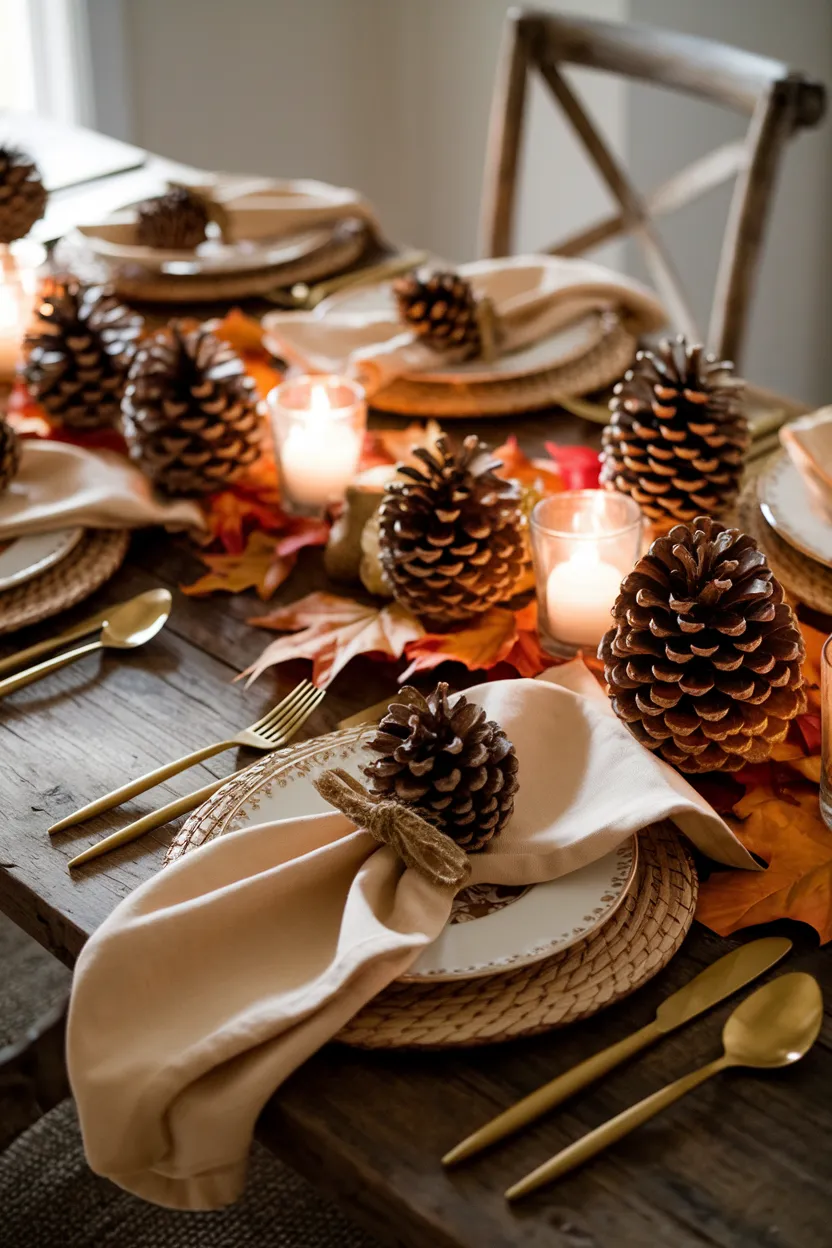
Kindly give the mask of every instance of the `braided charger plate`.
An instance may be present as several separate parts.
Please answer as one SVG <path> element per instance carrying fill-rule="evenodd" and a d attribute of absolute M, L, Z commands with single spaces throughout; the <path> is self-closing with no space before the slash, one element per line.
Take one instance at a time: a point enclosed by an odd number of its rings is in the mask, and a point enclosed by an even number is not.
<path fill-rule="evenodd" d="M 20 585 L 0 593 L 0 636 L 51 617 L 83 600 L 105 583 L 119 568 L 128 550 L 130 535 L 128 531 L 96 529 L 86 531 L 78 545 L 62 560 L 37 577 Z"/>
<path fill-rule="evenodd" d="M 393 984 L 371 1002 L 344 1028 L 337 1039 L 363 1048 L 448 1047 L 490 1043 L 533 1034 L 580 1020 L 619 1000 L 649 980 L 676 954 L 692 922 L 699 883 L 689 854 L 671 823 L 661 823 L 644 830 L 639 837 L 638 869 L 626 897 L 611 917 L 584 939 L 553 956 L 505 973 L 455 982 Z M 334 766 L 342 755 L 348 758 L 356 729 L 306 741 L 273 753 L 236 776 L 189 817 L 172 842 L 165 860 L 167 864 L 223 833 L 232 833 L 250 821 L 240 808 L 257 809 L 257 792 L 273 782 L 280 786 L 287 764 L 300 773 L 311 769 L 323 750 Z"/>

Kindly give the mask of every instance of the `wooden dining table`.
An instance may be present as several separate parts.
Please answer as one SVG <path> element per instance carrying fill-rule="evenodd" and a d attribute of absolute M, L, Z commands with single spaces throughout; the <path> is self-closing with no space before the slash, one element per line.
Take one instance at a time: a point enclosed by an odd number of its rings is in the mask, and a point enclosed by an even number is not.
<path fill-rule="evenodd" d="M 273 1096 L 257 1124 L 259 1139 L 386 1244 L 424 1248 L 828 1248 L 832 1241 L 832 1032 L 828 1012 L 819 1042 L 806 1059 L 791 1070 L 762 1075 L 736 1071 L 713 1080 L 582 1169 L 515 1207 L 504 1202 L 504 1188 L 576 1137 L 683 1073 L 717 1056 L 728 1002 L 658 1044 L 512 1141 L 455 1171 L 444 1171 L 438 1159 L 460 1138 L 540 1084 L 649 1021 L 661 1000 L 734 945 L 694 923 L 677 957 L 635 994 L 579 1024 L 523 1040 L 456 1051 L 362 1051 L 332 1042 L 303 1065 Z M 246 751 L 214 758 L 128 805 L 50 839 L 47 826 L 114 786 L 254 720 L 310 672 L 300 661 L 269 672 L 249 688 L 234 679 L 258 655 L 270 636 L 247 622 L 263 608 L 253 592 L 193 599 L 179 590 L 201 572 L 195 548 L 186 538 L 147 530 L 134 535 L 124 566 L 94 597 L 56 619 L 3 640 L 0 656 L 76 622 L 89 612 L 161 584 L 174 593 L 170 623 L 154 641 L 136 653 L 91 657 L 5 699 L 0 709 L 0 909 L 70 968 L 90 935 L 129 891 L 158 871 L 175 828 L 170 825 L 73 872 L 66 869 L 69 858 L 126 820 L 254 760 Z M 349 663 L 303 730 L 305 738 L 327 733 L 343 718 L 395 692 L 400 664 L 362 659 Z M 598 428 L 557 409 L 509 421 L 453 422 L 455 433 L 478 432 L 495 446 L 513 432 L 527 453 L 541 453 L 543 440 L 598 443 Z M 832 958 L 803 925 L 782 923 L 765 928 L 790 934 L 796 945 L 786 967 L 812 972 L 832 1001 Z M 287 603 L 314 589 L 331 589 L 319 552 L 306 551 L 272 602 Z M 447 676 L 458 688 L 478 678 L 451 666 Z M 376 426 L 396 424 L 391 417 L 375 416 Z"/>

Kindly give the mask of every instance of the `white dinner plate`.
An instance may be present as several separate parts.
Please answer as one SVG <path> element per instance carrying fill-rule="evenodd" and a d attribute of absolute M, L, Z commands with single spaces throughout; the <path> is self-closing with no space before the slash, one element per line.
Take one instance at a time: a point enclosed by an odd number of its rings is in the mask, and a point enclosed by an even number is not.
<path fill-rule="evenodd" d="M 781 538 L 795 549 L 827 567 L 832 569 L 832 504 L 825 500 L 822 488 L 812 489 L 787 454 L 783 451 L 761 475 L 758 485 L 758 496 L 761 510 L 766 520 Z"/>
<path fill-rule="evenodd" d="M 0 592 L 31 580 L 64 559 L 79 543 L 85 531 L 81 528 L 71 528 L 48 533 L 28 535 L 5 542 L 0 541 Z"/>
<path fill-rule="evenodd" d="M 168 251 L 127 244 L 105 238 L 107 226 L 97 227 L 78 227 L 88 247 L 102 259 L 112 264 L 139 264 L 142 269 L 155 271 L 165 276 L 190 277 L 237 273 L 270 268 L 299 261 L 321 250 L 333 238 L 334 226 L 324 226 L 276 239 L 243 240 L 227 244 L 217 239 L 209 239 L 190 251 Z"/>
<path fill-rule="evenodd" d="M 617 849 L 594 863 L 557 880 L 525 888 L 483 885 L 462 891 L 455 900 L 451 920 L 437 940 L 426 949 L 402 979 L 412 981 L 469 979 L 511 970 L 552 956 L 586 937 L 613 914 L 623 900 L 635 875 L 638 844 L 633 836 Z M 259 824 L 332 810 L 313 786 L 312 779 L 328 768 L 338 765 L 364 782 L 361 768 L 368 758 L 362 744 L 376 732 L 375 726 L 364 725 L 309 744 L 308 749 L 296 747 L 272 756 L 234 781 L 198 812 L 199 841 Z M 196 849 L 196 842 L 186 824 L 170 849 L 169 860 L 178 856 L 186 846 Z"/>
<path fill-rule="evenodd" d="M 570 325 L 513 353 L 500 356 L 486 363 L 481 359 L 452 363 L 428 372 L 424 371 L 408 375 L 407 379 L 412 381 L 455 384 L 493 382 L 533 375 L 567 364 L 585 355 L 598 345 L 603 335 L 601 312 L 592 312 Z M 392 282 L 346 289 L 332 295 L 318 306 L 317 315 L 324 318 L 331 313 L 384 313 L 392 317 L 398 317 Z M 268 316 L 263 320 L 264 328 L 268 329 Z"/>

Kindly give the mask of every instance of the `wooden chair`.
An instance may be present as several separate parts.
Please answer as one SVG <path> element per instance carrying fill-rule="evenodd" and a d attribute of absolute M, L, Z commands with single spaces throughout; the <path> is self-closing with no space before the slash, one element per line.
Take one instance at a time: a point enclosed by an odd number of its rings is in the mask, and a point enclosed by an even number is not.
<path fill-rule="evenodd" d="M 656 29 L 515 9 L 508 13 L 490 125 L 481 218 L 481 255 L 493 257 L 510 253 L 528 72 L 538 69 L 618 204 L 618 211 L 547 250 L 554 254 L 574 256 L 620 235 L 632 234 L 642 247 L 653 281 L 677 329 L 701 340 L 674 265 L 655 225 L 654 217 L 679 207 L 735 175 L 736 181 L 723 242 L 706 343 L 720 356 L 740 363 L 758 266 L 779 163 L 786 142 L 799 128 L 817 125 L 825 111 L 825 89 L 779 62 L 712 41 Z M 562 65 L 589 67 L 677 90 L 732 109 L 751 118 L 745 139 L 726 144 L 693 163 L 652 192 L 643 196 L 633 185 L 562 74 Z"/>
<path fill-rule="evenodd" d="M 68 1095 L 70 1091 L 64 1058 L 67 1002 L 62 1000 L 46 1014 L 16 1043 L 0 1049 L 0 1151 L 13 1141 L 21 1132 Z"/>

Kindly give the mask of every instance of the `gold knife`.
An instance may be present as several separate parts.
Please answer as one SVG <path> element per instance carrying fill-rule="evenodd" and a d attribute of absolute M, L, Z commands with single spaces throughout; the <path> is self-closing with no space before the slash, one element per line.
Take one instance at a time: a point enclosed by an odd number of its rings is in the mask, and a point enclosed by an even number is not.
<path fill-rule="evenodd" d="M 655 1018 L 640 1030 L 598 1053 L 536 1090 L 459 1143 L 442 1158 L 443 1165 L 449 1166 L 467 1159 L 533 1122 L 565 1100 L 643 1049 L 716 1005 L 772 968 L 791 950 L 792 941 L 784 937 L 767 937 L 750 942 L 725 955 L 659 1005 Z"/>

